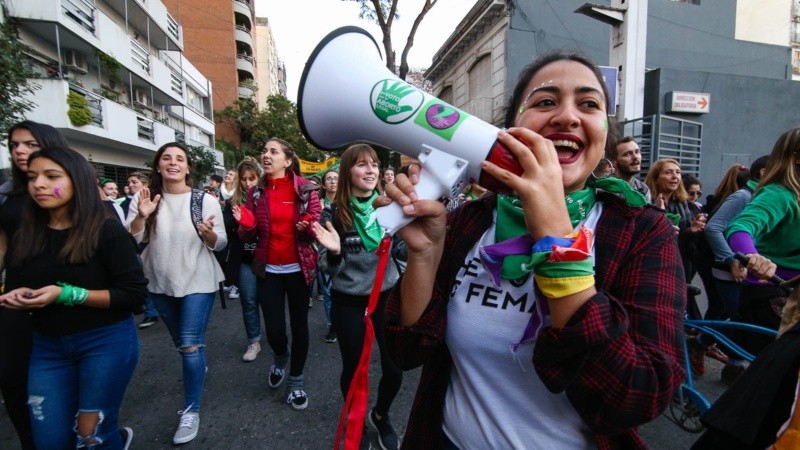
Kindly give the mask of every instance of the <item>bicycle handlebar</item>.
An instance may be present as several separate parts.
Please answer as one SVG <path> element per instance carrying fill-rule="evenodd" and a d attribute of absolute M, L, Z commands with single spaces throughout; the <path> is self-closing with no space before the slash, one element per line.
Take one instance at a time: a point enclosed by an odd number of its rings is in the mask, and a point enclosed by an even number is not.
<path fill-rule="evenodd" d="M 773 275 L 769 280 L 770 282 L 784 290 L 787 294 L 791 294 L 794 289 L 790 287 L 780 286 L 787 281 L 777 275 Z M 745 255 L 741 253 L 736 253 L 734 256 L 736 260 L 738 260 L 742 265 L 746 267 L 749 262 L 749 258 Z"/>

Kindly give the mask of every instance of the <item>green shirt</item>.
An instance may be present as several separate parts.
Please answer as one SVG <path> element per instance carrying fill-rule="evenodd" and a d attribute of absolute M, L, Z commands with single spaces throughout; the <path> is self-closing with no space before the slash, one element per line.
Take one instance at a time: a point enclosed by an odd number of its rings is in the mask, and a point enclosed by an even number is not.
<path fill-rule="evenodd" d="M 798 251 L 800 247 L 800 206 L 791 191 L 779 183 L 772 183 L 758 190 L 752 200 L 728 226 L 725 231 L 726 239 L 736 232 L 742 231 L 750 234 L 759 253 L 768 258 L 781 267 L 789 269 L 800 270 L 800 255 Z"/>

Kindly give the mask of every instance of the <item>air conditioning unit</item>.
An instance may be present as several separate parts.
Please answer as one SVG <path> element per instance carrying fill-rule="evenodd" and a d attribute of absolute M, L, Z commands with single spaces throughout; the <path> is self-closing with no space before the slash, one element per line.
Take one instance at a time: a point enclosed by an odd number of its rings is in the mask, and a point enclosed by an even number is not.
<path fill-rule="evenodd" d="M 134 93 L 133 102 L 138 105 L 145 107 L 150 107 L 151 103 L 150 99 L 146 92 L 142 90 L 138 89 L 134 89 Z"/>
<path fill-rule="evenodd" d="M 66 67 L 74 71 L 84 74 L 88 73 L 88 65 L 86 57 L 82 54 L 74 50 L 65 50 L 63 60 L 65 67 Z"/>

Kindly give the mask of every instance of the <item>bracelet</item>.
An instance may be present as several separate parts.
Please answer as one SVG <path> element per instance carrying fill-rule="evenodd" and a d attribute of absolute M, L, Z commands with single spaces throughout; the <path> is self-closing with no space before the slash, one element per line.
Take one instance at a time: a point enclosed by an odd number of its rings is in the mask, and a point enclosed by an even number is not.
<path fill-rule="evenodd" d="M 83 304 L 88 297 L 89 292 L 87 289 L 74 286 L 61 282 L 55 283 L 63 289 L 55 302 L 57 304 L 61 304 L 67 306 L 75 306 Z"/>

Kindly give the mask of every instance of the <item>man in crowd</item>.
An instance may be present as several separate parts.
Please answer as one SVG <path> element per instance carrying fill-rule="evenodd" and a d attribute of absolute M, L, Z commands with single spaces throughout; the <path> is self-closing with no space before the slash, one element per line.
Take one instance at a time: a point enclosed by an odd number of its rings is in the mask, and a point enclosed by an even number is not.
<path fill-rule="evenodd" d="M 632 136 L 626 136 L 619 140 L 609 148 L 608 157 L 612 162 L 614 167 L 614 176 L 628 182 L 633 189 L 643 194 L 647 199 L 649 204 L 651 201 L 651 194 L 646 184 L 635 176 L 641 171 L 641 155 L 639 147 Z"/>

